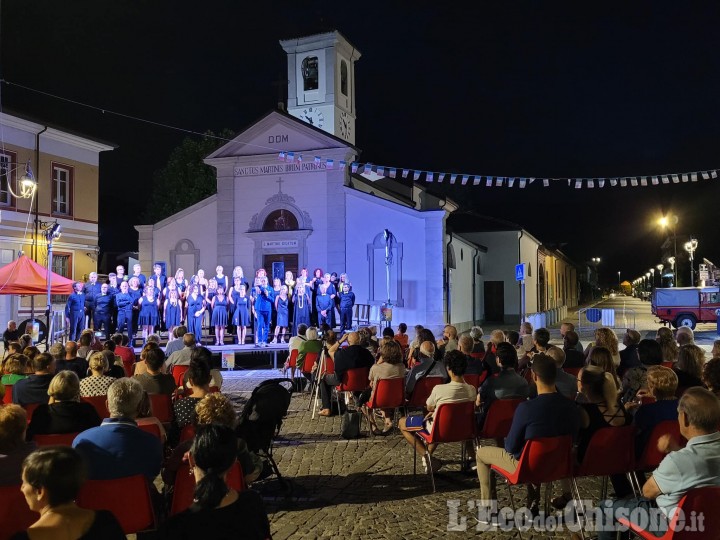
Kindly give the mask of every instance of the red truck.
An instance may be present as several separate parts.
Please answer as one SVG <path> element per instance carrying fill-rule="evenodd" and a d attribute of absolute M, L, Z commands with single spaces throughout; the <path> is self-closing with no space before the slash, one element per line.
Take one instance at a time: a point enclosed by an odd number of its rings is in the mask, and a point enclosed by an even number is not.
<path fill-rule="evenodd" d="M 716 310 L 720 309 L 720 289 L 716 287 L 686 287 L 684 288 L 658 288 L 653 291 L 651 302 L 652 313 L 658 317 L 661 321 L 670 323 L 674 327 L 686 326 L 694 329 L 697 323 L 704 322 L 716 323 L 717 319 Z"/>

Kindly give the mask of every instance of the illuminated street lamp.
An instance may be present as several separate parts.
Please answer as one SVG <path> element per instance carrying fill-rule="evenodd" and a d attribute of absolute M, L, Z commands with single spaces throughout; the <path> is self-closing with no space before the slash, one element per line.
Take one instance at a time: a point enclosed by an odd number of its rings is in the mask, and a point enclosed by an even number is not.
<path fill-rule="evenodd" d="M 650 272 L 646 272 L 645 276 L 646 280 L 646 289 L 650 287 L 647 286 L 650 285 L 651 281 L 650 280 L 651 274 Z"/>
<path fill-rule="evenodd" d="M 684 245 L 684 249 L 688 252 L 689 256 L 690 270 L 690 286 L 694 286 L 694 266 L 693 268 L 694 253 L 696 250 L 698 245 L 698 241 L 694 238 L 691 237 L 690 241 L 686 242 Z"/>
<path fill-rule="evenodd" d="M 664 268 L 664 266 L 661 262 L 660 264 L 656 265 L 659 275 L 659 283 L 662 288 L 662 272 Z"/>
<path fill-rule="evenodd" d="M 655 268 L 653 267 L 652 267 L 649 269 L 651 278 L 650 282 L 651 284 L 651 288 L 655 286 L 654 279 Z"/>
<path fill-rule="evenodd" d="M 660 226 L 664 229 L 669 227 L 672 233 L 673 239 L 673 260 L 676 261 L 677 259 L 677 246 L 676 233 L 678 221 L 678 218 L 675 214 L 670 216 L 664 216 L 659 219 Z M 670 264 L 673 271 L 673 282 L 674 286 L 677 286 L 677 275 L 675 267 L 674 266 L 674 262 Z"/>

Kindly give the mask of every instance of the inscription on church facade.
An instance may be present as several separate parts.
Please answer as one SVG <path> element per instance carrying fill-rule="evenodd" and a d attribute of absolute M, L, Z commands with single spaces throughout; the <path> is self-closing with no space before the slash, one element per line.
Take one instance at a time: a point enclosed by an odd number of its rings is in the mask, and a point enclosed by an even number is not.
<path fill-rule="evenodd" d="M 327 169 L 327 164 L 324 162 L 317 163 L 313 162 L 293 162 L 289 163 L 282 163 L 254 166 L 250 166 L 234 167 L 234 177 L 256 176 L 275 174 L 322 171 Z"/>
<path fill-rule="evenodd" d="M 262 249 L 288 248 L 298 248 L 298 240 L 267 240 L 262 242 Z"/>

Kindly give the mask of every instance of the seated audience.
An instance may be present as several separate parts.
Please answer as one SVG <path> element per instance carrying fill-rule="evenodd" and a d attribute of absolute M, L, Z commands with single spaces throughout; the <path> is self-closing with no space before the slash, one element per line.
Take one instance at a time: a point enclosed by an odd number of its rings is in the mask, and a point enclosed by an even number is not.
<path fill-rule="evenodd" d="M 716 358 L 720 357 L 720 339 L 716 339 L 715 341 L 714 339 L 713 346 L 711 352 L 711 356 L 712 358 Z"/>
<path fill-rule="evenodd" d="M 497 511 L 497 498 L 494 483 L 495 479 L 490 470 L 490 465 L 497 465 L 510 472 L 515 471 L 521 454 L 528 439 L 569 435 L 576 436 L 580 423 L 580 414 L 576 404 L 558 393 L 555 388 L 557 368 L 553 359 L 543 354 L 536 357 L 531 366 L 533 379 L 539 395 L 534 399 L 521 403 L 516 410 L 509 433 L 505 440 L 504 448 L 482 446 L 476 451 L 478 477 L 480 482 L 480 508 L 478 508 L 478 519 L 485 523 L 491 523 Z M 534 511 L 538 508 L 540 496 L 540 486 L 528 485 L 527 507 Z"/>
<path fill-rule="evenodd" d="M 322 342 L 319 338 L 317 328 L 313 327 L 309 327 L 306 332 L 306 340 L 300 343 L 298 349 L 298 355 L 296 364 L 299 370 L 311 371 L 312 366 L 304 366 L 305 358 L 308 353 L 317 353 L 319 354 L 322 349 Z"/>
<path fill-rule="evenodd" d="M 506 342 L 506 337 L 502 330 L 495 329 L 491 331 L 490 338 L 486 348 L 484 359 L 485 364 L 491 368 L 494 371 L 497 365 L 496 358 L 496 351 L 499 344 Z M 516 356 L 518 356 L 523 353 L 516 353 Z"/>
<path fill-rule="evenodd" d="M 24 347 L 22 353 L 28 357 L 31 361 L 39 354 L 40 354 L 40 351 L 38 347 L 31 345 Z"/>
<path fill-rule="evenodd" d="M 420 331 L 424 329 L 423 325 L 415 325 L 414 328 L 414 336 L 412 340 L 409 345 L 410 350 L 411 349 L 418 348 L 422 342 L 419 335 Z M 433 342 L 434 344 L 434 339 Z"/>
<path fill-rule="evenodd" d="M 560 329 L 561 338 L 563 339 L 564 347 L 565 349 L 565 338 L 568 332 L 575 332 L 575 327 L 573 323 L 567 322 L 562 322 Z M 584 350 L 579 340 L 579 337 L 576 332 L 573 341 L 572 339 L 573 347 L 579 352 L 583 354 Z M 578 366 L 572 366 L 575 367 L 583 367 L 580 365 Z"/>
<path fill-rule="evenodd" d="M 109 366 L 107 359 L 103 353 L 95 351 L 91 354 L 88 361 L 89 364 L 90 376 L 87 377 L 80 381 L 80 397 L 102 396 L 106 395 L 109 387 L 116 379 L 106 375 Z"/>
<path fill-rule="evenodd" d="M 427 431 L 431 431 L 433 416 L 439 405 L 444 403 L 474 401 L 478 391 L 471 385 L 464 382 L 463 376 L 467 367 L 467 356 L 457 350 L 446 353 L 443 360 L 447 371 L 450 377 L 450 383 L 435 385 L 426 403 L 426 407 L 429 413 L 425 418 L 424 424 Z M 437 445 L 431 445 L 428 449 L 430 456 L 425 455 L 425 448 L 413 431 L 406 430 L 407 416 L 399 419 L 399 427 L 403 436 L 410 445 L 415 448 L 419 455 L 423 455 L 423 465 L 426 471 L 430 467 L 434 471 L 440 470 L 443 462 L 432 455 Z"/>
<path fill-rule="evenodd" d="M 445 365 L 441 360 L 436 359 L 436 347 L 434 342 L 429 340 L 421 343 L 418 350 L 417 361 L 418 361 L 406 375 L 405 392 L 407 399 L 411 398 L 418 380 L 427 377 L 441 377 L 445 383 L 449 378 Z"/>
<path fill-rule="evenodd" d="M 611 328 L 603 327 L 595 329 L 595 341 L 589 344 L 585 351 L 586 358 L 588 358 L 593 348 L 598 347 L 605 347 L 610 353 L 613 363 L 616 367 L 620 365 L 619 344 L 617 336 Z"/>
<path fill-rule="evenodd" d="M 34 373 L 25 379 L 19 380 L 14 384 L 13 393 L 13 402 L 22 406 L 35 403 L 48 403 L 48 389 L 51 381 L 54 375 L 54 361 L 51 355 L 47 353 L 42 353 L 35 356 L 31 362 Z"/>
<path fill-rule="evenodd" d="M 20 353 L 12 353 L 5 360 L 3 368 L 3 374 L 0 382 L 4 385 L 13 385 L 18 381 L 28 377 L 27 371 L 29 360 L 26 356 Z"/>
<path fill-rule="evenodd" d="M 53 434 L 76 433 L 100 425 L 101 420 L 92 404 L 80 401 L 80 381 L 75 373 L 69 370 L 63 370 L 56 374 L 51 381 L 48 390 L 49 400 L 47 404 L 40 405 L 34 412 L 28 429 L 27 438 L 29 439 L 38 434 Z"/>
<path fill-rule="evenodd" d="M 168 437 L 171 446 L 177 444 L 182 428 L 194 422 L 195 407 L 198 402 L 210 392 L 209 390 L 211 379 L 210 369 L 206 362 L 200 361 L 192 361 L 186 373 L 187 379 L 186 385 L 190 393 L 185 397 L 174 402 L 173 407 L 174 413 L 174 417 Z"/>
<path fill-rule="evenodd" d="M 419 338 L 420 340 L 416 346 L 411 348 L 408 355 L 408 367 L 413 368 L 416 364 L 420 362 L 419 355 L 419 349 L 422 343 L 429 341 L 434 345 L 434 358 L 439 361 L 442 359 L 442 354 L 436 345 L 436 340 L 433 334 L 429 329 L 421 328 L 419 331 Z"/>
<path fill-rule="evenodd" d="M 88 364 L 86 360 L 77 356 L 77 344 L 73 341 L 68 341 L 65 345 L 64 352 L 62 345 L 58 343 L 51 347 L 51 355 L 53 352 L 53 347 L 56 347 L 54 356 L 56 363 L 56 372 L 64 370 L 70 370 L 76 373 L 79 379 L 85 378 L 88 374 Z"/>
<path fill-rule="evenodd" d="M 640 363 L 638 351 L 638 345 L 641 339 L 640 333 L 632 329 L 627 329 L 627 330 L 623 337 L 623 343 L 625 347 L 620 353 L 620 363 L 617 370 L 618 376 L 622 377 L 627 370 L 634 367 L 638 367 Z"/>
<path fill-rule="evenodd" d="M 371 366 L 369 376 L 371 391 L 366 401 L 371 401 L 379 380 L 398 378 L 404 378 L 406 370 L 403 363 L 401 346 L 396 341 L 392 340 L 381 344 L 379 357 L 376 363 Z M 392 410 L 380 409 L 380 413 L 384 422 L 384 427 L 381 431 L 377 426 L 374 415 L 370 413 L 364 408 L 365 413 L 373 433 L 383 435 L 389 433 L 392 428 Z M 361 403 L 365 402 L 364 395 L 361 399 Z"/>
<path fill-rule="evenodd" d="M 36 450 L 24 459 L 22 471 L 22 491 L 30 510 L 39 513 L 39 519 L 24 533 L 19 533 L 13 536 L 13 540 L 54 538 L 125 540 L 125 533 L 112 513 L 106 510 L 95 511 L 78 507 L 75 501 L 84 480 L 84 465 L 81 458 L 75 450 L 67 447 L 48 447 Z"/>
<path fill-rule="evenodd" d="M 136 356 L 134 350 L 130 347 L 123 345 L 123 334 L 116 334 L 112 335 L 111 339 L 115 344 L 115 348 L 114 353 L 121 358 L 126 375 L 130 376 L 133 372 L 132 367 L 136 360 Z"/>
<path fill-rule="evenodd" d="M 466 374 L 474 374 L 481 375 L 486 369 L 483 358 L 477 358 L 470 356 L 473 348 L 473 341 L 469 334 L 462 334 L 458 340 L 458 349 L 467 356 L 468 364 Z"/>
<path fill-rule="evenodd" d="M 186 333 L 183 337 L 183 348 L 172 353 L 167 359 L 165 365 L 165 371 L 168 373 L 172 373 L 172 367 L 175 365 L 189 365 L 190 363 L 192 352 L 196 345 L 195 335 L 192 333 Z"/>
<path fill-rule="evenodd" d="M 454 326 L 450 325 L 445 325 L 443 332 L 443 338 L 437 341 L 437 346 L 443 356 L 448 352 L 458 349 L 458 334 L 457 330 Z"/>
<path fill-rule="evenodd" d="M 154 435 L 139 429 L 136 421 L 143 398 L 143 390 L 138 382 L 130 378 L 122 378 L 113 382 L 107 392 L 107 400 L 110 417 L 103 420 L 101 425 L 80 433 L 73 442 L 73 446 L 83 457 L 88 465 L 89 479 L 110 479 L 142 474 L 152 483 L 160 471 L 163 455 L 163 447 L 161 441 Z"/>
<path fill-rule="evenodd" d="M 113 341 L 106 341 L 103 347 L 102 353 L 106 358 L 109 366 L 107 374 L 114 378 L 122 378 L 126 376 L 125 370 L 121 358 L 114 353 L 115 345 Z"/>
<path fill-rule="evenodd" d="M 147 365 L 145 361 L 145 358 L 148 351 L 151 350 L 161 348 L 155 343 L 146 343 L 141 350 L 138 361 L 133 364 L 132 372 L 134 376 L 145 374 L 147 373 Z M 170 369 L 167 373 L 171 374 Z M 164 356 L 167 358 L 167 355 Z"/>
<path fill-rule="evenodd" d="M 659 446 L 667 455 L 642 487 L 642 497 L 623 498 L 613 501 L 603 501 L 598 505 L 603 509 L 606 503 L 612 503 L 612 512 L 602 512 L 603 522 L 596 524 L 602 528 L 599 536 L 600 540 L 612 540 L 616 539 L 615 516 L 621 515 L 634 523 L 641 523 L 644 529 L 659 537 L 668 529 L 669 521 L 682 497 L 691 489 L 702 486 L 720 486 L 720 434 L 717 429 L 720 424 L 720 402 L 716 396 L 706 389 L 693 386 L 684 393 L 678 404 L 678 421 L 681 435 L 689 441 L 683 449 L 668 435 L 661 439 Z M 650 519 L 656 508 L 660 509 L 659 519 Z"/>
<path fill-rule="evenodd" d="M 211 351 L 205 347 L 197 346 L 194 350 L 191 356 L 191 363 L 199 361 L 205 363 L 210 371 L 211 380 L 209 386 L 210 388 L 214 387 L 218 389 L 222 389 L 223 379 L 222 372 L 218 369 L 212 367 L 212 351 Z M 187 383 L 189 376 L 187 371 L 183 376 L 183 386 L 182 390 L 183 394 L 187 394 Z"/>
<path fill-rule="evenodd" d="M 532 333 L 533 347 L 519 358 L 519 370 L 522 372 L 530 366 L 534 354 L 547 352 L 546 351 L 549 345 L 550 337 L 549 331 L 545 328 L 538 328 Z"/>
<path fill-rule="evenodd" d="M 469 334 L 473 341 L 472 353 L 485 353 L 485 345 L 482 339 L 483 335 L 483 331 L 481 327 L 477 326 L 473 326 L 470 331 Z"/>
<path fill-rule="evenodd" d="M 20 335 L 20 331 L 18 330 L 16 321 L 12 320 L 8 320 L 7 327 L 3 334 L 3 340 L 4 350 L 7 354 L 9 347 L 9 342 L 15 342 L 19 339 Z"/>
<path fill-rule="evenodd" d="M 162 350 L 157 347 L 150 347 L 145 353 L 144 359 L 147 370 L 145 373 L 133 376 L 148 394 L 165 394 L 172 395 L 175 391 L 177 386 L 172 375 L 161 372 L 165 360 L 165 356 Z"/>
<path fill-rule="evenodd" d="M 617 391 L 621 391 L 621 381 L 617 375 L 616 366 L 611 351 L 605 347 L 596 345 L 590 350 L 587 361 L 587 366 L 598 366 L 605 372 L 609 373 L 615 383 Z"/>
<path fill-rule="evenodd" d="M 78 343 L 77 356 L 82 358 L 89 359 L 89 354 L 98 349 L 91 347 L 94 343 L 94 335 L 91 329 L 83 331 L 78 339 Z"/>
<path fill-rule="evenodd" d="M 341 384 L 344 375 L 349 369 L 360 368 L 364 367 L 369 368 L 374 365 L 374 358 L 371 352 L 360 344 L 360 335 L 356 332 L 350 332 L 345 335 L 347 335 L 348 346 L 338 350 L 335 354 L 335 373 L 323 375 L 319 381 L 319 385 L 322 407 L 319 413 L 320 416 L 331 416 L 331 393 L 334 386 Z"/>
<path fill-rule="evenodd" d="M 563 337 L 563 347 L 566 357 L 564 367 L 569 368 L 582 368 L 585 364 L 585 356 L 583 352 L 578 349 L 579 341 L 579 335 L 573 330 L 568 330 Z"/>
<path fill-rule="evenodd" d="M 529 393 L 528 381 L 517 373 L 518 359 L 514 347 L 508 343 L 499 343 L 496 349 L 495 357 L 500 370 L 496 375 L 488 377 L 481 386 L 475 404 L 481 408 L 481 412 L 479 420 L 480 424 L 484 423 L 484 418 L 492 402 L 496 399 L 511 397 L 528 397 Z"/>
<path fill-rule="evenodd" d="M 694 333 L 692 329 L 686 326 L 682 326 L 676 329 L 675 338 L 679 347 L 682 347 L 684 345 L 694 345 Z"/>
<path fill-rule="evenodd" d="M 577 377 L 566 372 L 562 369 L 566 358 L 564 350 L 556 346 L 550 346 L 547 350 L 546 354 L 554 360 L 557 368 L 556 379 L 556 387 L 559 393 L 569 398 L 574 400 L 578 392 Z"/>
<path fill-rule="evenodd" d="M 622 380 L 623 398 L 623 403 L 628 403 L 633 401 L 640 390 L 647 387 L 646 377 L 647 369 L 652 366 L 656 366 L 662 364 L 662 351 L 661 346 L 656 340 L 644 339 L 639 342 L 637 351 L 641 365 L 628 369 L 625 373 Z"/>
<path fill-rule="evenodd" d="M 702 380 L 704 384 L 711 392 L 720 397 L 720 357 L 715 357 L 705 363 L 703 369 Z"/>
<path fill-rule="evenodd" d="M 267 514 L 260 496 L 256 491 L 246 490 L 239 493 L 226 485 L 226 477 L 237 458 L 237 440 L 232 429 L 217 424 L 199 425 L 188 458 L 196 483 L 193 508 L 172 517 L 163 525 L 161 533 L 162 538 L 182 539 L 213 538 L 242 538 L 262 540 L 270 538 L 270 528 Z"/>
<path fill-rule="evenodd" d="M 677 362 L 674 368 L 673 368 L 678 378 L 678 392 L 681 393 L 687 388 L 697 386 L 702 386 L 702 372 L 705 361 L 705 353 L 701 348 L 694 344 L 690 344 L 680 345 Z"/>
<path fill-rule="evenodd" d="M 8 404 L 0 407 L 0 486 L 8 486 L 19 485 L 21 481 L 22 462 L 36 447 L 34 442 L 26 442 L 27 420 L 27 413 L 21 406 L 14 404 Z"/>
<path fill-rule="evenodd" d="M 394 340 L 399 343 L 403 351 L 407 349 L 409 344 L 409 338 L 407 334 L 407 325 L 404 323 L 400 323 L 398 327 L 398 332 L 394 336 Z"/>
<path fill-rule="evenodd" d="M 182 349 L 184 346 L 183 340 L 182 338 L 187 331 L 187 327 L 182 325 L 181 325 L 174 328 L 172 335 L 173 339 L 170 340 L 167 344 L 164 352 L 166 357 L 169 358 L 171 354 Z"/>
<path fill-rule="evenodd" d="M 660 346 L 662 351 L 662 362 L 671 362 L 674 364 L 678 358 L 679 348 L 672 330 L 667 327 L 661 327 L 657 330 L 656 339 Z"/>
<path fill-rule="evenodd" d="M 672 369 L 661 366 L 650 366 L 647 371 L 647 389 L 638 391 L 638 400 L 628 403 L 628 408 L 635 410 L 633 422 L 637 429 L 636 450 L 637 457 L 642 455 L 649 437 L 654 427 L 659 423 L 666 420 L 677 420 L 677 409 L 678 401 L 676 397 L 678 378 Z M 651 398 L 655 401 L 643 404 L 639 403 L 641 398 Z"/>

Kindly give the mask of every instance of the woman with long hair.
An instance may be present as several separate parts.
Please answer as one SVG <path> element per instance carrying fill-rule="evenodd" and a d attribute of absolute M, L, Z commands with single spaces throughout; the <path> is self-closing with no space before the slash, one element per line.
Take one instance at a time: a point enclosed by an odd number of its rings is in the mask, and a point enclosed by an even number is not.
<path fill-rule="evenodd" d="M 191 508 L 169 519 L 161 531 L 161 537 L 170 539 L 225 538 L 265 539 L 270 538 L 270 529 L 268 517 L 260 496 L 257 492 L 250 490 L 238 492 L 227 485 L 227 475 L 237 459 L 237 438 L 234 431 L 228 427 L 216 424 L 197 425 L 194 441 L 188 456 L 191 472 L 195 477 L 196 485 L 194 495 L 194 502 Z"/>
<path fill-rule="evenodd" d="M 659 343 L 662 350 L 662 362 L 672 362 L 673 364 L 678 361 L 679 347 L 671 329 L 667 327 L 661 327 L 657 330 L 656 337 L 656 341 Z"/>

